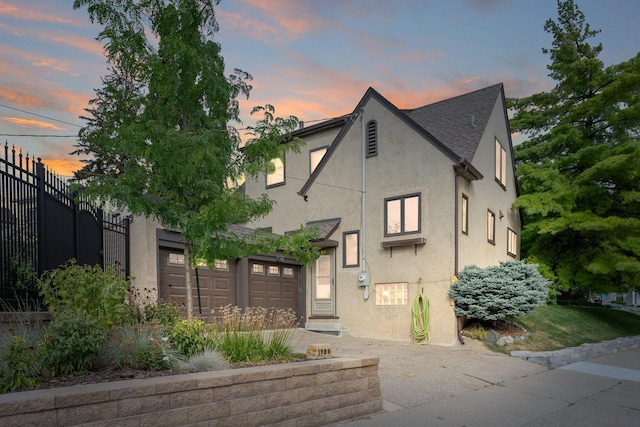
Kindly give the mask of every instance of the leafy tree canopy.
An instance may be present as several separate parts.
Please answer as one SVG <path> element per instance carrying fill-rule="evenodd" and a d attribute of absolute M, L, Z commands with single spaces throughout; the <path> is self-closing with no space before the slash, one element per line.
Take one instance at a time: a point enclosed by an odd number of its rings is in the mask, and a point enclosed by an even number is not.
<path fill-rule="evenodd" d="M 97 38 L 102 43 L 110 68 L 88 109 L 87 126 L 80 131 L 76 154 L 91 156 L 75 175 L 84 185 L 85 194 L 111 202 L 136 214 L 157 217 L 165 227 L 180 231 L 185 239 L 187 260 L 190 254 L 208 259 L 232 259 L 250 253 L 283 249 L 305 262 L 317 255 L 308 245 L 309 232 L 302 229 L 294 236 L 278 237 L 264 233 L 247 237 L 229 231 L 229 225 L 246 223 L 271 211 L 272 203 L 265 195 L 257 199 L 250 198 L 235 184 L 246 174 L 253 176 L 265 171 L 269 160 L 278 156 L 285 150 L 298 150 L 302 141 L 289 137 L 298 122 L 295 117 L 278 118 L 270 105 L 255 108 L 253 112 L 263 114 L 255 125 L 246 128 L 251 139 L 242 147 L 239 133 L 232 123 L 240 123 L 238 97 L 249 97 L 251 75 L 238 69 L 226 76 L 220 44 L 213 40 L 218 28 L 214 8 L 219 2 L 214 0 L 74 0 L 74 9 L 86 7 L 91 20 L 103 27 Z M 187 261 L 187 306 L 190 304 L 190 269 Z"/>
<path fill-rule="evenodd" d="M 600 32 L 592 30 L 574 0 L 558 1 L 558 19 L 546 21 L 544 29 L 553 36 L 552 48 L 542 50 L 550 56 L 549 75 L 557 83 L 552 90 L 508 101 L 515 114 L 510 122 L 512 131 L 521 132 L 530 139 L 515 148 L 517 172 L 521 193 L 514 206 L 524 212 L 524 227 L 522 233 L 523 253 L 540 264 L 560 289 L 607 291 L 637 286 L 640 281 L 640 86 L 640 54 L 620 64 L 607 66 L 598 58 L 603 48 L 601 44 L 593 46 L 588 42 Z"/>

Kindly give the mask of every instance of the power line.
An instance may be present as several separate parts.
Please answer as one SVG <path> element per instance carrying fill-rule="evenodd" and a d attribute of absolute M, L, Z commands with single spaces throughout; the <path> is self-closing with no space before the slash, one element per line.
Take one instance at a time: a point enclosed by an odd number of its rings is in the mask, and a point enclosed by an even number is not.
<path fill-rule="evenodd" d="M 80 128 L 82 128 L 82 126 L 72 123 L 57 119 L 46 116 L 28 111 L 9 106 L 8 105 L 0 104 L 0 107 L 2 107 L 28 114 L 49 120 L 73 126 Z"/>
<path fill-rule="evenodd" d="M 64 135 L 42 134 L 16 134 L 0 133 L 0 136 L 21 137 L 48 137 L 69 138 L 76 138 L 79 136 L 77 135 Z"/>

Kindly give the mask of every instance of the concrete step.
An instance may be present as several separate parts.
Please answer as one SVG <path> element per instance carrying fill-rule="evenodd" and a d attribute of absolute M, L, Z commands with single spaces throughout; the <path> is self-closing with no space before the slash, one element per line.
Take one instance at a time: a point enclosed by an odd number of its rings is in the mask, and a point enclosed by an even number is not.
<path fill-rule="evenodd" d="M 343 328 L 342 324 L 338 322 L 305 322 L 305 329 L 310 331 L 338 336 L 349 336 L 349 329 Z"/>

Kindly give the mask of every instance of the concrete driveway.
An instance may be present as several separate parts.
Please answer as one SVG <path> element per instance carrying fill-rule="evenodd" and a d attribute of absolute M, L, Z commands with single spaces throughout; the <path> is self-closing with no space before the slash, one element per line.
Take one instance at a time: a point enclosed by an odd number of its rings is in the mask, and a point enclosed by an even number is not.
<path fill-rule="evenodd" d="M 293 343 L 298 351 L 304 352 L 309 344 L 330 343 L 334 356 L 347 355 L 380 357 L 379 372 L 385 411 L 369 418 L 342 424 L 348 426 L 565 426 L 640 425 L 640 349 L 634 349 L 554 369 L 550 369 L 506 355 L 490 352 L 482 343 L 466 338 L 466 344 L 449 347 L 415 345 L 407 343 L 351 337 L 339 337 L 302 331 L 297 332 Z"/>

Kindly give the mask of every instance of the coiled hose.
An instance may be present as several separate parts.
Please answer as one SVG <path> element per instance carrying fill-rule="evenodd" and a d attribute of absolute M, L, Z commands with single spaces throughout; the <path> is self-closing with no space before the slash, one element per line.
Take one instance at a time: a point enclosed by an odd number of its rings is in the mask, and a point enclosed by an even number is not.
<path fill-rule="evenodd" d="M 430 341 L 429 328 L 429 302 L 426 296 L 422 293 L 419 293 L 414 300 L 412 310 L 413 314 L 412 325 L 412 330 L 414 338 L 413 343 L 422 345 L 426 344 Z"/>

